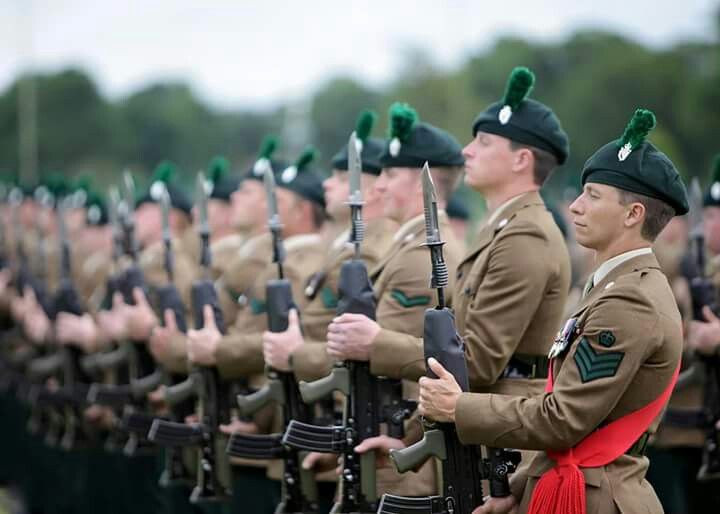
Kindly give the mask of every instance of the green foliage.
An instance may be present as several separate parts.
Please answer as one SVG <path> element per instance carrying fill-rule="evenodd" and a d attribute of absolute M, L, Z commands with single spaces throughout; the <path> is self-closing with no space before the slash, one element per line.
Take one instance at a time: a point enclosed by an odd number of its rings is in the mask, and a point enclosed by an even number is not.
<path fill-rule="evenodd" d="M 416 111 L 408 104 L 399 102 L 395 102 L 390 106 L 389 113 L 390 123 L 389 138 L 396 138 L 402 142 L 406 141 L 418 119 Z"/>
<path fill-rule="evenodd" d="M 526 67 L 517 67 L 513 69 L 508 80 L 503 100 L 503 105 L 508 105 L 513 111 L 517 109 L 520 104 L 526 99 L 533 87 L 535 80 L 534 74 Z"/>
<path fill-rule="evenodd" d="M 648 134 L 656 126 L 656 119 L 654 113 L 646 109 L 641 108 L 636 110 L 632 118 L 628 123 L 622 136 L 619 142 L 619 146 L 623 146 L 629 144 L 631 149 L 634 149 L 644 142 Z"/>
<path fill-rule="evenodd" d="M 377 118 L 377 114 L 373 111 L 368 110 L 364 110 L 360 115 L 356 123 L 356 129 L 355 127 L 356 136 L 359 140 L 364 142 L 370 134 Z"/>

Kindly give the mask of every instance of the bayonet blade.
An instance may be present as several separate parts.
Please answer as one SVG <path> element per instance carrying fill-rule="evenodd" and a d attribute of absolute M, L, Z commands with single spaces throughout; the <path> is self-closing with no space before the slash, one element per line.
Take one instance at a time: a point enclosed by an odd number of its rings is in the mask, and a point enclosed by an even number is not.
<path fill-rule="evenodd" d="M 348 153 L 349 192 L 349 205 L 358 206 L 362 205 L 361 177 L 362 169 L 362 163 L 360 154 L 358 151 L 358 142 L 355 131 L 350 136 L 347 149 Z"/>
<path fill-rule="evenodd" d="M 426 235 L 426 243 L 431 244 L 440 242 L 439 227 L 437 209 L 437 198 L 428 163 L 425 162 L 422 172 L 422 181 L 424 208 Z"/>
<path fill-rule="evenodd" d="M 203 171 L 199 171 L 196 180 L 196 201 L 198 208 L 199 223 L 198 225 L 200 233 L 203 234 L 209 233 L 208 218 L 208 188 L 205 176 Z"/>
<path fill-rule="evenodd" d="M 170 197 L 167 189 L 163 183 L 160 196 L 160 202 L 162 214 L 162 228 L 163 240 L 168 241 L 171 239 L 170 224 L 169 217 L 170 213 L 171 203 Z"/>
<path fill-rule="evenodd" d="M 135 194 L 135 185 L 134 180 L 130 171 L 125 169 L 123 172 L 124 198 L 129 214 L 134 210 Z"/>
<path fill-rule="evenodd" d="M 690 184 L 689 197 L 689 215 L 688 215 L 691 232 L 702 231 L 702 226 L 703 196 L 700 184 L 697 177 L 693 177 Z"/>
<path fill-rule="evenodd" d="M 275 228 L 278 223 L 279 225 L 279 216 L 276 193 L 276 181 L 272 169 L 268 167 L 264 172 L 264 183 L 266 196 L 269 223 L 271 229 Z"/>

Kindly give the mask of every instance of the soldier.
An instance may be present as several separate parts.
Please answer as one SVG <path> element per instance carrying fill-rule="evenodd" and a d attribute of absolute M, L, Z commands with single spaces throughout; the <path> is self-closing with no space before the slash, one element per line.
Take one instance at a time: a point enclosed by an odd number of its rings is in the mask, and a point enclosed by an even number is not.
<path fill-rule="evenodd" d="M 425 122 L 418 121 L 416 112 L 409 105 L 397 103 L 390 107 L 390 139 L 379 159 L 383 169 L 374 186 L 383 199 L 383 215 L 400 225 L 390 247 L 370 274 L 377 299 L 376 322 L 363 315 L 346 313 L 334 319 L 328 327 L 327 352 L 335 360 L 369 361 L 371 374 L 396 378 L 417 378 L 408 375 L 409 370 L 422 366 L 422 348 L 418 338 L 422 336 L 423 316 L 434 294 L 427 281 L 430 271 L 426 250 L 420 246 L 425 234 L 421 177 L 420 171 L 425 163 L 429 164 L 438 191 L 439 207 L 443 209 L 460 176 L 459 171 L 464 161 L 459 144 L 450 134 Z M 378 459 L 383 465 L 378 474 L 378 490 L 404 495 L 428 494 L 434 492 L 434 475 L 431 466 L 425 466 L 416 474 L 398 475 L 384 459 Z M 457 265 L 461 251 L 460 243 L 452 237 L 447 215 L 440 211 L 440 232 L 447 235 L 445 257 L 450 267 Z M 404 446 L 403 441 L 382 436 L 365 440 L 356 448 L 356 452 L 375 451 L 383 453 L 389 448 Z M 406 397 L 414 398 L 414 383 L 406 381 Z"/>
<path fill-rule="evenodd" d="M 668 283 L 652 253 L 651 244 L 672 217 L 689 211 L 686 189 L 673 163 L 644 138 L 656 123 L 652 112 L 638 109 L 621 138 L 602 147 L 586 162 L 582 176 L 583 194 L 570 206 L 579 244 L 595 250 L 598 267 L 589 280 L 582 300 L 556 339 L 550 353 L 550 374 L 545 394 L 527 398 L 511 395 L 463 393 L 451 375 L 433 359 L 428 364 L 440 379 L 420 379 L 420 412 L 438 421 L 455 422 L 462 443 L 541 450 L 524 471 L 513 475 L 511 497 L 490 499 L 478 512 L 507 512 L 518 507 L 520 512 L 540 513 L 629 512 L 663 512 L 652 488 L 644 479 L 649 461 L 642 455 L 649 434 L 656 429 L 677 377 L 682 347 L 682 329 L 680 315 Z"/>
<path fill-rule="evenodd" d="M 312 275 L 304 292 L 308 300 L 307 306 L 303 309 L 301 324 L 293 314 L 288 331 L 280 333 L 264 332 L 263 337 L 265 360 L 276 369 L 294 372 L 298 380 L 312 381 L 327 375 L 330 371 L 333 361 L 327 354 L 325 346 L 327 328 L 335 316 L 338 298 L 338 282 L 341 264 L 352 256 L 352 249 L 348 243 L 349 227 L 334 238 L 321 268 Z M 376 114 L 366 110 L 359 118 L 356 128 L 356 135 L 362 143 L 361 159 L 362 169 L 363 216 L 367 224 L 361 256 L 368 268 L 373 268 L 390 246 L 395 225 L 382 217 L 382 201 L 374 186 L 382 168 L 378 160 L 386 144 L 382 139 L 369 137 Z M 350 227 L 350 210 L 346 204 L 349 193 L 347 145 L 344 145 L 333 158 L 333 174 L 323 182 L 326 212 L 338 226 Z"/>
<path fill-rule="evenodd" d="M 252 387 L 259 387 L 264 381 L 264 360 L 262 350 L 262 333 L 267 327 L 267 315 L 265 301 L 265 287 L 268 280 L 277 277 L 277 265 L 271 261 L 272 252 L 268 251 L 267 258 L 259 273 L 249 276 L 246 269 L 239 269 L 240 273 L 251 280 L 239 291 L 232 286 L 238 285 L 235 277 L 221 277 L 223 289 L 235 296 L 239 309 L 225 337 L 211 322 L 202 329 L 188 332 L 188 354 L 191 362 L 206 366 L 217 366 L 223 380 L 247 379 Z M 301 309 L 304 305 L 302 288 L 311 273 L 318 265 L 325 250 L 319 233 L 325 218 L 320 178 L 310 167 L 315 155 L 314 150 L 308 149 L 290 166 L 273 168 L 278 188 L 277 197 L 279 214 L 283 224 L 283 233 L 286 252 L 285 276 L 292 284 L 295 299 Z M 233 462 L 233 505 L 237 508 L 252 508 L 259 512 L 272 511 L 279 501 L 278 468 L 270 469 L 271 483 L 265 478 L 267 462 L 242 459 Z M 265 150 L 259 161 L 243 182 L 240 194 L 255 198 L 255 210 L 244 209 L 247 222 L 252 221 L 256 231 L 267 226 L 267 210 L 263 185 L 260 181 L 268 164 L 275 164 Z M 271 411 L 255 416 L 253 423 L 236 420 L 229 426 L 221 426 L 222 430 L 230 435 L 233 431 L 269 433 L 272 421 Z M 256 241 L 257 248 L 271 250 L 269 236 L 265 234 Z M 248 506 L 250 496 L 254 503 Z"/>

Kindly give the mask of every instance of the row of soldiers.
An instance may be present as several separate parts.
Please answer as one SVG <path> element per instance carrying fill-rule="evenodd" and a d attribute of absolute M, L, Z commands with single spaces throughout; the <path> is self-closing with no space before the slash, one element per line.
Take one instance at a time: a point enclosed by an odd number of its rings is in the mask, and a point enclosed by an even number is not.
<path fill-rule="evenodd" d="M 692 267 L 658 250 L 671 281 L 666 278 L 651 247 L 661 233 L 669 239 L 690 207 L 686 189 L 673 163 L 645 137 L 656 124 L 652 112 L 638 108 L 620 138 L 599 148 L 582 169 L 583 192 L 569 207 L 577 242 L 595 257 L 587 281 L 571 302 L 571 252 L 538 191 L 569 154 L 569 139 L 551 108 L 529 97 L 535 78 L 527 68 L 514 69 L 502 98 L 479 113 L 472 125 L 472 139 L 463 149 L 449 133 L 424 121 L 405 103 L 390 107 L 388 139 L 372 137 L 373 113 L 362 113 L 348 143 L 332 158 L 333 173 L 323 181 L 312 167 L 314 152 L 307 151 L 291 164 L 276 157 L 277 139 L 266 138 L 255 163 L 241 176 L 230 176 L 225 160 L 216 160 L 197 179 L 194 204 L 177 184 L 170 163 L 159 165 L 149 187 L 138 195 L 128 174 L 104 201 L 87 188 L 73 191 L 58 181 L 28 192 L 15 187 L 3 205 L 1 309 L 5 331 L 2 340 L 2 478 L 19 484 L 31 512 L 328 512 L 513 512 L 662 512 L 661 503 L 647 480 L 647 441 L 656 440 L 650 472 L 668 512 L 690 512 L 688 490 L 700 465 L 707 480 L 719 474 L 717 381 L 720 322 L 713 312 L 716 292 L 707 276 L 704 249 L 720 254 L 712 218 L 720 211 L 720 176 L 704 197 L 705 232 L 693 231 Z M 467 250 L 453 231 L 445 208 L 464 172 L 465 184 L 483 195 L 490 214 Z M 678 386 L 661 431 L 657 429 L 676 382 Z"/>

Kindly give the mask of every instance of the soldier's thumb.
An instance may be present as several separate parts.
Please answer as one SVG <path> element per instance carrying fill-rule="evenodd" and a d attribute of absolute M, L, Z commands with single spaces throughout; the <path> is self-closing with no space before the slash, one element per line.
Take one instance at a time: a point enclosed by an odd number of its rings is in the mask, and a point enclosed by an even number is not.
<path fill-rule="evenodd" d="M 703 313 L 704 317 L 707 321 L 711 323 L 718 322 L 720 321 L 720 318 L 718 318 L 709 306 L 704 306 L 703 309 Z"/>
<path fill-rule="evenodd" d="M 204 317 L 204 328 L 216 327 L 214 314 L 212 306 L 207 304 L 203 307 Z"/>
<path fill-rule="evenodd" d="M 290 309 L 289 313 L 288 322 L 288 329 L 292 329 L 299 330 L 299 318 L 298 314 L 297 309 Z"/>
<path fill-rule="evenodd" d="M 175 314 L 173 310 L 171 309 L 166 309 L 164 313 L 165 323 L 165 327 L 171 330 L 176 330 L 176 323 Z"/>
<path fill-rule="evenodd" d="M 147 305 L 147 301 L 144 293 L 141 288 L 136 287 L 134 288 L 133 289 L 133 297 L 136 305 L 140 306 L 144 306 Z"/>
<path fill-rule="evenodd" d="M 431 370 L 440 378 L 446 378 L 452 375 L 436 360 L 436 359 L 432 357 L 428 359 L 428 364 Z"/>

